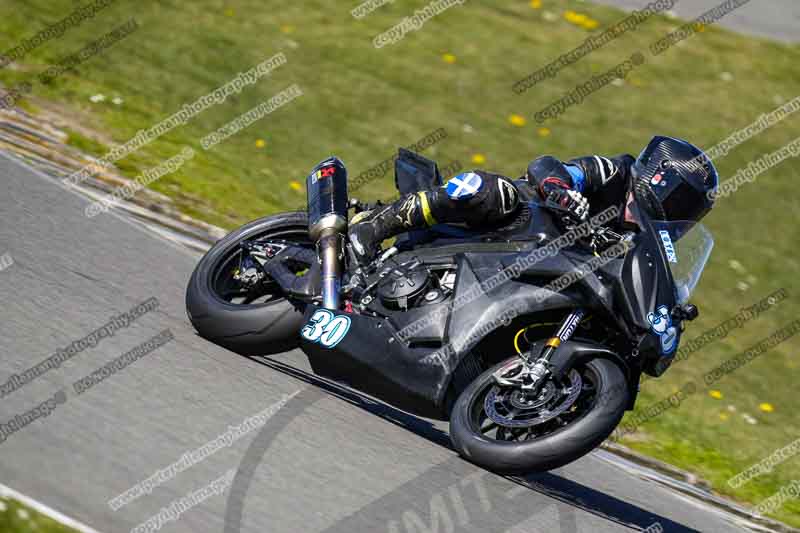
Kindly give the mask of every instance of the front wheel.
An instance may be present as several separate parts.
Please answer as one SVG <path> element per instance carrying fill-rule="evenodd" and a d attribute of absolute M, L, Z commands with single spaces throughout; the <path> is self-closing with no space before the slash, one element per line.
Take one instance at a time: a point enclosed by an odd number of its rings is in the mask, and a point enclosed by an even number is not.
<path fill-rule="evenodd" d="M 498 385 L 493 378 L 494 373 L 506 367 L 513 367 L 519 359 L 515 358 L 503 362 L 479 376 L 461 393 L 451 413 L 450 432 L 454 447 L 463 457 L 480 466 L 499 473 L 520 474 L 550 470 L 567 464 L 590 452 L 612 433 L 624 414 L 628 401 L 628 387 L 622 371 L 614 362 L 604 359 L 593 359 L 571 370 L 559 382 L 549 378 L 535 397 L 516 387 Z"/>

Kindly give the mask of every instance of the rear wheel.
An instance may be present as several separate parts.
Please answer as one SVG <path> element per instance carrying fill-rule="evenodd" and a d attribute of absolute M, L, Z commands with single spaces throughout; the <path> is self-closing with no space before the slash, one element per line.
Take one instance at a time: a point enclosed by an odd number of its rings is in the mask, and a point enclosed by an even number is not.
<path fill-rule="evenodd" d="M 265 217 L 254 221 L 234 231 L 218 242 L 208 251 L 195 268 L 188 285 L 186 297 L 187 313 L 193 325 L 201 336 L 232 350 L 245 355 L 263 355 L 290 350 L 298 345 L 299 331 L 302 326 L 303 310 L 286 300 L 277 283 L 269 278 L 253 287 L 245 286 L 235 278 L 242 259 L 241 242 L 246 240 L 267 239 L 282 239 L 306 247 L 313 248 L 308 232 L 308 218 L 306 213 L 296 212 Z"/>
<path fill-rule="evenodd" d="M 519 360 L 514 357 L 485 372 L 471 383 L 460 395 L 451 414 L 450 434 L 455 448 L 465 458 L 485 468 L 501 473 L 521 474 L 554 469 L 577 459 L 592 450 L 611 434 L 623 416 L 628 402 L 627 384 L 622 371 L 614 362 L 604 359 L 594 359 L 569 371 L 562 380 L 556 381 L 551 377 L 535 396 L 516 387 L 498 385 L 493 378 L 494 373 L 504 368 L 512 368 Z"/>

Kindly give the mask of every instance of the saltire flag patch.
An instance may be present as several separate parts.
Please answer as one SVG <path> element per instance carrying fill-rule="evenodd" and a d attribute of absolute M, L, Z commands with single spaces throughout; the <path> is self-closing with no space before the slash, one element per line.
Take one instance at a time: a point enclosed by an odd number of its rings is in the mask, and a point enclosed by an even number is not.
<path fill-rule="evenodd" d="M 477 174 L 473 172 L 469 172 L 460 174 L 450 179 L 446 185 L 446 190 L 448 197 L 454 200 L 466 200 L 472 198 L 481 190 L 483 183 L 482 178 Z"/>

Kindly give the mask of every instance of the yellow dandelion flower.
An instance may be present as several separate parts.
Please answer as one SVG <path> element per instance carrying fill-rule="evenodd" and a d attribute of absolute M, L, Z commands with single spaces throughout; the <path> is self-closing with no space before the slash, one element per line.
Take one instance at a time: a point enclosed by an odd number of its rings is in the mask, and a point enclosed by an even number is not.
<path fill-rule="evenodd" d="M 526 121 L 525 117 L 515 114 L 513 114 L 509 116 L 509 122 L 513 125 L 519 127 L 521 127 L 525 125 L 527 121 Z"/>
<path fill-rule="evenodd" d="M 708 392 L 709 396 L 715 399 L 722 399 L 723 395 L 721 391 L 717 390 L 712 390 Z"/>
<path fill-rule="evenodd" d="M 228 17 L 233 17 L 235 14 L 234 10 L 230 8 L 226 9 L 225 8 L 224 15 Z"/>
<path fill-rule="evenodd" d="M 266 143 L 263 139 L 259 139 L 255 141 L 255 146 L 258 148 L 263 148 L 266 144 Z"/>
<path fill-rule="evenodd" d="M 483 154 L 477 153 L 473 155 L 471 159 L 472 163 L 480 165 L 485 163 L 486 162 L 486 158 Z"/>
<path fill-rule="evenodd" d="M 297 181 L 291 181 L 289 184 L 290 188 L 296 191 L 300 192 L 303 188 L 301 184 Z"/>
<path fill-rule="evenodd" d="M 551 130 L 549 128 L 545 127 L 540 127 L 538 130 L 538 135 L 541 137 L 546 137 L 550 135 L 551 134 Z"/>
<path fill-rule="evenodd" d="M 281 32 L 287 34 L 293 33 L 295 28 L 293 25 L 289 25 L 288 24 L 280 26 L 280 30 Z"/>
<path fill-rule="evenodd" d="M 724 413 L 719 413 L 719 416 L 720 420 L 725 421 L 726 421 L 729 419 L 729 415 L 728 414 L 723 412 Z"/>
<path fill-rule="evenodd" d="M 455 63 L 457 59 L 456 56 L 450 53 L 444 53 L 442 57 L 443 61 L 449 64 L 451 64 Z"/>
<path fill-rule="evenodd" d="M 586 15 L 569 10 L 564 13 L 564 17 L 567 21 L 576 25 L 582 25 L 586 23 L 590 18 Z"/>
<path fill-rule="evenodd" d="M 761 411 L 769 413 L 774 411 L 774 408 L 772 404 L 766 402 L 759 404 L 759 408 Z"/>
<path fill-rule="evenodd" d="M 593 19 L 587 19 L 586 21 L 581 24 L 581 26 L 587 30 L 591 30 L 590 31 L 595 29 L 599 26 L 599 22 Z"/>
<path fill-rule="evenodd" d="M 540 9 L 542 5 L 542 4 L 541 0 L 531 0 L 530 3 L 530 7 L 534 9 Z"/>

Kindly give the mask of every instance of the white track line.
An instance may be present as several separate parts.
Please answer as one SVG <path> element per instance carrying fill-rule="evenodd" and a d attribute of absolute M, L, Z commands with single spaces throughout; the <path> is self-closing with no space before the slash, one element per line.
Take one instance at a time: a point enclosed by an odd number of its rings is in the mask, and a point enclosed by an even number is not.
<path fill-rule="evenodd" d="M 13 499 L 62 524 L 72 528 L 82 533 L 99 533 L 98 531 L 59 512 L 42 503 L 37 501 L 0 483 L 0 497 Z"/>

